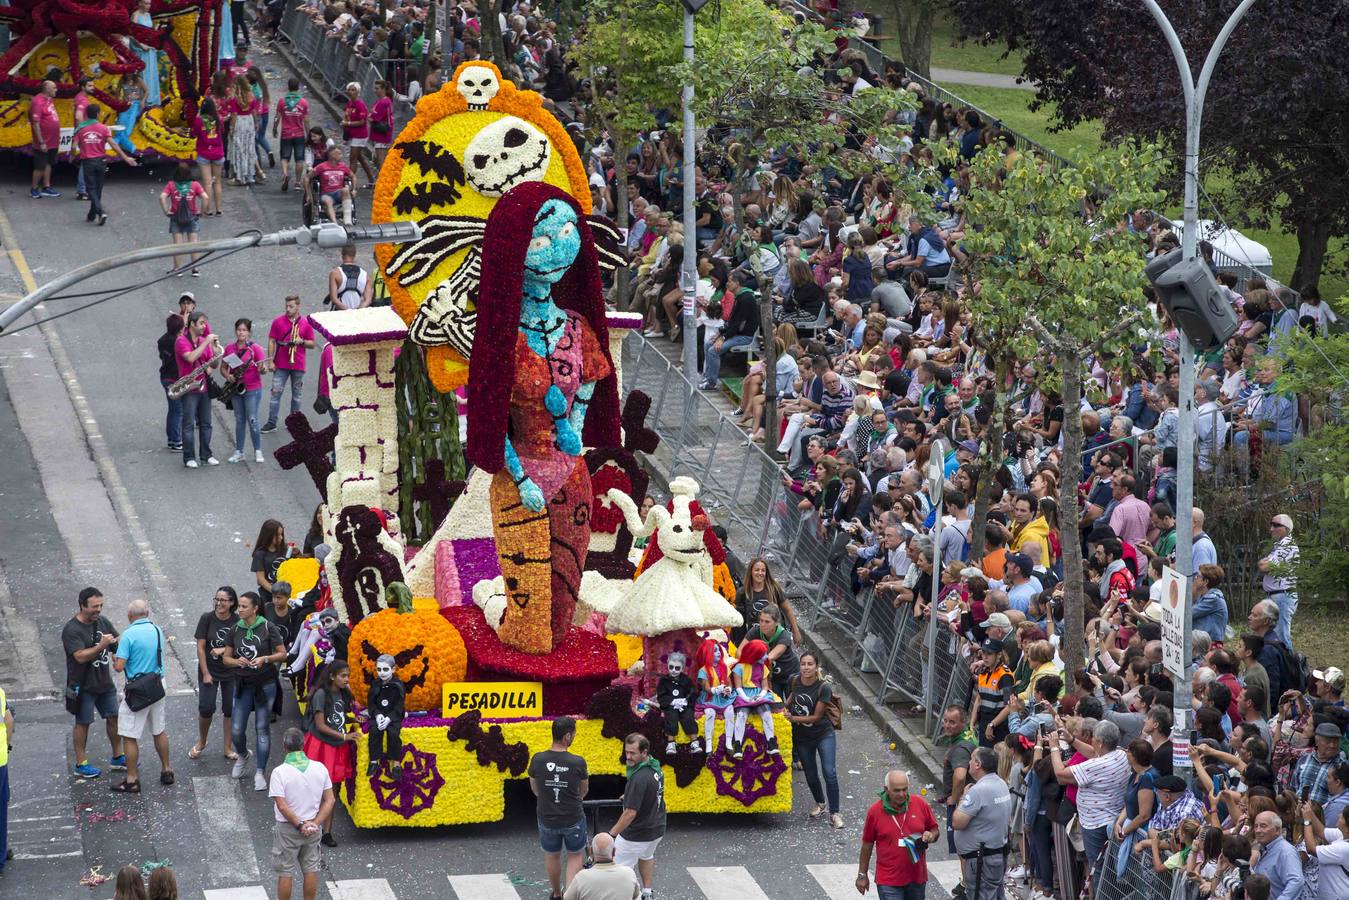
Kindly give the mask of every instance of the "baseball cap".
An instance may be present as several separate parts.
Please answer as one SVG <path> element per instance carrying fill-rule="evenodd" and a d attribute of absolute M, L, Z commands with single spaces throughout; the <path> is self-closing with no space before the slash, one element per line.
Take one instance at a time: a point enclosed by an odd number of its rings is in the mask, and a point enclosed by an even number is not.
<path fill-rule="evenodd" d="M 1329 722 L 1324 722 L 1316 726 L 1314 734 L 1317 737 L 1324 737 L 1333 738 L 1337 740 L 1341 739 L 1343 735 L 1339 727 L 1333 723 Z"/>
<path fill-rule="evenodd" d="M 1281 526 L 1287 529 L 1291 532 L 1293 525 L 1291 517 L 1286 514 L 1278 514 L 1271 518 L 1271 525 L 1276 525 Z"/>
<path fill-rule="evenodd" d="M 1328 667 L 1323 670 L 1313 670 L 1312 677 L 1316 679 L 1327 683 L 1337 690 L 1343 690 L 1345 683 L 1345 676 L 1342 670 L 1335 667 Z"/>
<path fill-rule="evenodd" d="M 1186 790 L 1186 783 L 1181 777 L 1174 775 L 1166 775 L 1155 780 L 1154 784 L 1157 789 L 1172 792 L 1180 792 Z"/>
<path fill-rule="evenodd" d="M 1007 616 L 1000 612 L 996 612 L 989 615 L 982 624 L 985 629 L 995 627 L 1007 629 L 1011 629 L 1011 623 Z"/>
<path fill-rule="evenodd" d="M 190 291 L 182 291 L 179 296 L 179 303 L 183 300 L 189 300 L 195 303 L 196 299 L 194 293 Z"/>
<path fill-rule="evenodd" d="M 963 450 L 977 455 L 979 450 L 977 442 L 970 440 L 963 440 L 957 446 L 957 450 Z"/>
<path fill-rule="evenodd" d="M 981 651 L 987 653 L 997 653 L 1002 652 L 1003 646 L 1001 642 L 991 638 L 987 638 L 980 647 Z"/>
<path fill-rule="evenodd" d="M 1011 553 L 1006 556 L 1005 562 L 1009 564 L 1016 564 L 1023 574 L 1029 575 L 1033 568 L 1030 560 L 1027 555 L 1020 553 Z"/>

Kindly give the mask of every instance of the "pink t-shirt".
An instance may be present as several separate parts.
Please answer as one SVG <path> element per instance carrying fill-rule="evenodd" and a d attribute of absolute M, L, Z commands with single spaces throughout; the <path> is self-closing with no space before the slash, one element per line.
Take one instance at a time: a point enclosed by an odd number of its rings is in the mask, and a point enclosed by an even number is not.
<path fill-rule="evenodd" d="M 236 355 L 241 361 L 241 368 L 231 369 L 231 373 L 237 377 L 242 373 L 242 382 L 246 391 L 260 390 L 262 386 L 261 372 L 259 367 L 266 358 L 265 350 L 257 343 L 250 341 L 246 346 L 241 348 L 236 340 L 225 348 L 225 356 Z"/>
<path fill-rule="evenodd" d="M 381 97 L 375 104 L 371 112 L 372 136 L 379 142 L 388 142 L 392 140 L 393 117 L 393 105 L 391 99 L 387 97 Z M 375 123 L 380 123 L 380 129 L 375 127 Z"/>
<path fill-rule="evenodd" d="M 304 122 L 308 112 L 308 105 L 307 100 L 301 98 L 291 107 L 287 107 L 285 97 L 277 101 L 276 114 L 280 124 L 280 138 L 285 139 L 299 139 L 305 136 Z"/>
<path fill-rule="evenodd" d="M 188 202 L 190 212 L 194 217 L 199 215 L 200 205 L 199 198 L 206 198 L 206 193 L 200 182 L 192 181 L 186 193 L 180 192 L 176 182 L 169 182 L 161 193 L 170 198 L 170 213 L 177 210 L 177 206 L 184 198 Z"/>
<path fill-rule="evenodd" d="M 277 368 L 303 372 L 306 368 L 306 349 L 302 342 L 314 340 L 314 332 L 306 316 L 302 316 L 294 322 L 284 314 L 274 319 L 269 331 L 269 338 L 277 343 L 277 348 L 274 363 Z M 296 335 L 297 345 L 292 347 L 284 343 L 290 341 L 293 331 Z"/>
<path fill-rule="evenodd" d="M 35 94 L 30 103 L 30 122 L 40 135 L 47 150 L 54 150 L 59 147 L 60 139 L 60 118 L 52 100 L 44 94 Z"/>
<path fill-rule="evenodd" d="M 86 117 L 85 113 L 90 102 L 88 95 L 83 91 L 78 91 L 72 100 L 72 105 L 74 117 L 73 120 L 76 125 L 85 120 Z"/>
<path fill-rule="evenodd" d="M 193 342 L 186 333 L 181 333 L 175 343 L 175 354 L 178 367 L 179 378 L 186 376 L 196 368 L 212 358 L 214 354 L 214 348 L 209 348 L 192 362 L 187 359 L 187 354 L 210 339 L 205 335 Z M 206 392 L 206 372 L 204 371 L 198 376 L 198 384 L 192 392 Z"/>
<path fill-rule="evenodd" d="M 198 116 L 193 118 L 191 125 L 191 132 L 196 141 L 196 153 L 198 158 L 213 162 L 222 160 L 225 156 L 223 141 L 221 137 L 218 122 L 214 120 L 208 121 Z"/>
<path fill-rule="evenodd" d="M 112 133 L 109 127 L 99 122 L 93 122 L 80 127 L 74 134 L 74 144 L 80 160 L 96 160 L 105 157 L 107 143 L 111 141 Z"/>
<path fill-rule="evenodd" d="M 333 369 L 333 344 L 327 343 L 321 352 L 319 378 L 317 392 L 319 396 L 328 397 L 330 393 L 329 379 L 331 378 Z"/>
<path fill-rule="evenodd" d="M 348 179 L 354 181 L 354 176 L 350 168 L 343 164 L 336 164 L 325 162 L 314 167 L 313 174 L 319 178 L 320 193 L 336 193 L 342 190 Z"/>
<path fill-rule="evenodd" d="M 345 112 L 345 118 L 347 122 L 352 123 L 345 126 L 347 139 L 359 139 L 368 138 L 369 134 L 368 119 L 368 109 L 360 99 L 348 101 Z"/>
<path fill-rule="evenodd" d="M 251 100 L 246 104 L 239 101 L 237 97 L 232 96 L 226 102 L 222 114 L 240 116 L 253 114 L 257 114 L 261 112 L 261 102 L 255 98 Z"/>

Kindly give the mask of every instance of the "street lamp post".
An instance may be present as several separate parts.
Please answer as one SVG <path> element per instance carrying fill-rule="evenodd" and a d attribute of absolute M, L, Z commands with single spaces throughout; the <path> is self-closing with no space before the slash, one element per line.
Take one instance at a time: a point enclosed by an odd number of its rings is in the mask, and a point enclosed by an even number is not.
<path fill-rule="evenodd" d="M 924 690 L 923 705 L 924 709 L 925 733 L 930 733 L 932 729 L 933 708 L 937 701 L 934 663 L 938 632 L 937 617 L 937 602 L 941 587 L 941 567 L 945 561 L 941 557 L 940 538 L 943 527 L 943 502 L 945 479 L 945 461 L 949 443 L 945 437 L 938 437 L 932 442 L 928 464 L 925 474 L 929 499 L 933 510 L 933 526 L 930 534 L 933 545 L 933 557 L 926 643 L 926 672 L 923 680 Z"/>
<path fill-rule="evenodd" d="M 694 88 L 690 79 L 683 85 L 681 94 L 683 123 L 682 216 L 684 229 L 682 286 L 683 290 L 682 329 L 682 343 L 684 375 L 696 389 L 697 380 L 696 319 L 697 245 L 695 201 L 695 124 L 693 106 Z M 682 0 L 684 9 L 683 22 L 683 60 L 691 71 L 695 60 L 695 15 L 709 0 Z"/>
<path fill-rule="evenodd" d="M 65 288 L 108 271 L 141 262 L 178 255 L 198 256 L 215 252 L 233 252 L 254 247 L 287 245 L 312 246 L 322 249 L 338 248 L 347 244 L 396 243 L 419 240 L 422 236 L 419 223 L 408 221 L 364 226 L 343 226 L 332 223 L 288 229 L 272 233 L 250 232 L 234 237 L 196 243 L 189 252 L 183 243 L 143 248 L 93 262 L 64 274 L 39 288 L 0 312 L 0 335 L 33 308 Z"/>
<path fill-rule="evenodd" d="M 1204 101 L 1217 60 L 1234 29 L 1256 0 L 1245 0 L 1233 11 L 1209 50 L 1196 83 L 1179 37 L 1156 0 L 1142 0 L 1164 35 L 1177 66 L 1184 95 L 1186 121 L 1182 258 L 1186 262 L 1195 259 L 1198 239 L 1198 153 Z M 1195 451 L 1194 395 L 1195 377 L 1195 350 L 1188 338 L 1180 341 L 1181 347 L 1177 457 L 1176 568 L 1185 580 L 1181 595 L 1186 598 L 1183 636 L 1184 671 L 1188 673 L 1191 661 L 1192 606 L 1190 580 L 1193 576 L 1192 546 Z M 1191 764 L 1188 753 L 1191 692 L 1188 677 L 1180 677 L 1174 687 L 1173 768 L 1188 769 Z"/>

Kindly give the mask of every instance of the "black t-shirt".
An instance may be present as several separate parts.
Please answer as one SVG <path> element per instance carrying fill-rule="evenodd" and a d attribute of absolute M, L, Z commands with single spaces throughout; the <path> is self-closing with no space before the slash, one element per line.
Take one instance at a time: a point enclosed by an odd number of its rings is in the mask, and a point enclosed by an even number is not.
<path fill-rule="evenodd" d="M 276 628 L 264 619 L 260 622 L 255 619 L 254 626 L 251 630 L 245 626 L 242 620 L 236 623 L 231 635 L 231 645 L 237 658 L 249 660 L 272 655 L 281 650 L 283 646 Z M 262 684 L 277 679 L 277 669 L 275 663 L 269 663 L 260 668 L 234 668 L 241 684 L 250 685 Z"/>
<path fill-rule="evenodd" d="M 236 670 L 228 667 L 219 659 L 211 653 L 212 650 L 231 645 L 231 635 L 238 620 L 237 614 L 231 613 L 227 619 L 222 620 L 216 617 L 213 610 L 202 615 L 195 630 L 195 639 L 205 641 L 207 670 L 214 679 L 230 679 L 235 677 Z"/>
<path fill-rule="evenodd" d="M 636 816 L 622 834 L 628 841 L 641 842 L 656 840 L 664 835 L 666 824 L 663 772 L 649 765 L 643 765 L 628 779 L 623 798 L 623 808 L 636 811 Z"/>
<path fill-rule="evenodd" d="M 101 694 L 115 689 L 112 677 L 113 655 L 112 647 L 106 648 L 92 660 L 86 663 L 76 662 L 73 653 L 94 647 L 104 634 L 120 635 L 107 618 L 100 615 L 94 623 L 86 624 L 74 617 L 63 626 L 62 635 L 63 648 L 66 656 L 67 686 L 79 685 L 81 689 L 93 694 Z"/>
<path fill-rule="evenodd" d="M 832 686 L 818 678 L 814 684 L 807 685 L 798 680 L 794 684 L 788 704 L 788 712 L 794 716 L 809 716 L 814 714 L 817 704 L 821 702 L 828 703 L 833 697 Z M 831 733 L 833 727 L 827 715 L 822 712 L 820 719 L 812 725 L 792 723 L 793 737 L 794 741 L 817 741 Z"/>
<path fill-rule="evenodd" d="M 176 353 L 175 348 L 176 336 L 165 333 L 158 338 L 157 345 L 157 350 L 160 360 L 160 376 L 162 380 L 176 380 L 178 376 Z"/>
<path fill-rule="evenodd" d="M 1173 775 L 1172 742 L 1168 740 L 1158 746 L 1154 751 L 1152 765 L 1161 776 Z"/>
<path fill-rule="evenodd" d="M 709 222 L 703 227 L 719 231 L 723 226 L 723 221 L 717 196 L 713 192 L 708 192 L 701 198 L 697 200 L 697 218 L 702 218 L 703 214 L 709 215 Z"/>
<path fill-rule="evenodd" d="M 777 646 L 782 645 L 787 649 L 772 663 L 772 676 L 775 681 L 781 681 L 799 673 L 799 664 L 791 633 L 785 626 L 778 626 L 777 632 L 770 638 L 762 633 L 758 625 L 746 631 L 745 641 L 758 639 L 767 644 L 770 652 Z"/>
<path fill-rule="evenodd" d="M 767 591 L 757 592 L 747 585 L 741 588 L 737 596 L 736 605 L 744 620 L 744 624 L 733 628 L 731 635 L 732 640 L 738 645 L 742 642 L 746 631 L 755 626 L 758 621 L 759 615 L 763 608 L 774 601 Z"/>
<path fill-rule="evenodd" d="M 582 819 L 583 813 L 581 786 L 588 778 L 588 767 L 584 758 L 566 751 L 555 751 L 550 749 L 536 753 L 530 761 L 528 776 L 538 782 L 537 813 L 539 825 L 551 828 L 566 828 L 574 825 Z"/>
<path fill-rule="evenodd" d="M 255 573 L 262 572 L 269 584 L 275 582 L 280 564 L 289 556 L 289 550 L 279 553 L 268 550 L 254 550 L 252 555 L 251 572 Z M 264 604 L 270 606 L 272 598 L 271 591 L 259 585 L 256 589 Z"/>
<path fill-rule="evenodd" d="M 350 705 L 347 697 L 340 693 L 330 693 L 320 688 L 315 690 L 310 700 L 308 711 L 311 716 L 321 716 L 326 726 L 339 734 L 344 734 L 346 730 L 346 715 Z M 345 742 L 339 738 L 334 738 L 312 726 L 309 731 L 317 740 L 332 746 L 340 746 Z"/>
<path fill-rule="evenodd" d="M 288 608 L 284 616 L 276 610 L 275 605 L 269 603 L 263 610 L 263 616 L 277 631 L 283 645 L 288 649 L 301 623 L 301 617 L 296 613 Z"/>

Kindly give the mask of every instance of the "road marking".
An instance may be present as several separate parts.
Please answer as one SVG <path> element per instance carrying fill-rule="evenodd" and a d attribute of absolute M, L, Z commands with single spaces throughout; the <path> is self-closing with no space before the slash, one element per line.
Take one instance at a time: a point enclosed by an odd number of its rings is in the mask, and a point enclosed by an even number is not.
<path fill-rule="evenodd" d="M 961 882 L 960 859 L 946 859 L 948 860 L 928 861 L 927 866 L 929 876 L 936 879 L 947 892 L 951 893 Z"/>
<path fill-rule="evenodd" d="M 44 853 L 29 853 L 18 850 L 14 850 L 14 860 L 33 860 L 76 857 L 84 855 L 82 850 L 42 854 Z"/>
<path fill-rule="evenodd" d="M 396 896 L 386 879 L 357 879 L 325 883 L 332 900 L 396 900 Z"/>
<path fill-rule="evenodd" d="M 502 873 L 489 874 L 457 875 L 448 876 L 449 883 L 459 900 L 522 900 L 506 874 Z"/>
<path fill-rule="evenodd" d="M 853 864 L 819 864 L 821 865 L 806 865 L 808 871 L 825 892 L 829 900 L 858 900 L 861 895 L 869 900 L 876 900 L 877 894 L 873 884 L 865 895 L 858 894 L 855 885 L 858 868 Z"/>
<path fill-rule="evenodd" d="M 686 870 L 708 900 L 769 900 L 768 895 L 761 889 L 747 868 L 738 866 L 724 867 L 690 867 Z"/>
<path fill-rule="evenodd" d="M 203 834 L 211 835 L 212 839 L 201 848 L 211 880 L 218 882 L 232 880 L 258 881 L 261 877 L 244 807 L 238 795 L 235 780 L 224 775 L 192 777 L 192 781 L 198 816 Z"/>
<path fill-rule="evenodd" d="M 265 888 L 258 886 L 203 890 L 204 900 L 269 900 L 269 896 Z"/>

